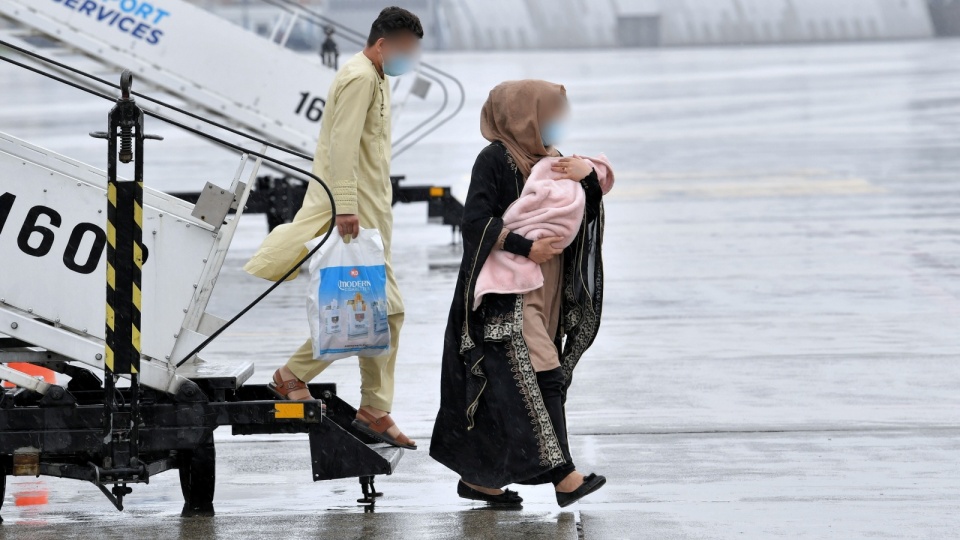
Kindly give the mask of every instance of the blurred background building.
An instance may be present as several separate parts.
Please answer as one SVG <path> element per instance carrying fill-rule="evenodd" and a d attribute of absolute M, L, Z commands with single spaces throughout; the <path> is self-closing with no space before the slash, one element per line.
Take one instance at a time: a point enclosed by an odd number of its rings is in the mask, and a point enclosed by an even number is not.
<path fill-rule="evenodd" d="M 960 0 L 482 0 L 300 0 L 300 4 L 307 5 L 350 28 L 365 31 L 380 9 L 389 5 L 405 6 L 420 16 L 428 33 L 423 43 L 428 49 L 449 50 L 490 50 L 724 45 L 913 39 L 960 35 Z M 202 0 L 206 6 L 225 13 L 240 24 L 268 34 L 277 13 L 269 0 Z M 306 25 L 290 45 L 313 49 L 322 38 L 314 27 Z"/>

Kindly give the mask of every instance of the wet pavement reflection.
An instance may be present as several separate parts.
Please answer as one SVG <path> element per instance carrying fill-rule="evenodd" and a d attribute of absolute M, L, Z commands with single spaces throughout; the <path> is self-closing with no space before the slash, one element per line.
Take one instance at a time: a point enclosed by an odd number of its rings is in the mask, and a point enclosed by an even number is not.
<path fill-rule="evenodd" d="M 541 77 L 565 83 L 574 108 L 575 126 L 565 152 L 607 153 L 617 169 L 617 184 L 607 201 L 606 296 L 602 334 L 577 371 L 567 407 L 574 455 L 581 469 L 607 475 L 607 487 L 568 511 L 557 508 L 549 486 L 517 488 L 525 499 L 522 512 L 487 511 L 455 497 L 456 476 L 430 460 L 426 450 L 438 401 L 439 352 L 460 254 L 446 228 L 426 224 L 424 206 L 397 206 L 394 259 L 407 310 L 397 374 L 396 420 L 424 449 L 406 454 L 395 474 L 376 483 L 387 494 L 370 514 L 354 502 L 361 492 L 357 480 L 311 483 L 305 437 L 234 437 L 218 432 L 217 517 L 181 519 L 177 474 L 169 472 L 134 490 L 125 513 L 117 513 L 92 485 L 54 479 L 12 478 L 4 504 L 0 539 L 93 538 L 524 538 L 950 538 L 960 526 L 960 331 L 960 227 L 960 40 L 919 42 L 716 49 L 433 55 L 431 62 L 468 80 L 466 112 L 394 163 L 413 182 L 450 184 L 462 199 L 473 159 L 483 144 L 477 129 L 478 108 L 490 87 L 506 78 Z M 105 108 L 0 66 L 0 129 L 97 164 L 103 154 L 84 134 L 101 123 Z M 205 351 L 212 362 L 256 362 L 255 381 L 264 381 L 308 335 L 305 319 L 305 278 L 283 286 Z M 235 158 L 160 129 L 168 138 L 148 160 L 148 184 L 161 189 L 183 189 L 232 174 Z M 220 316 L 232 315 L 268 285 L 240 270 L 266 233 L 263 217 L 244 219 L 219 280 L 209 311 Z M 355 362 L 344 360 L 323 373 L 345 399 L 357 403 L 359 381 Z"/>

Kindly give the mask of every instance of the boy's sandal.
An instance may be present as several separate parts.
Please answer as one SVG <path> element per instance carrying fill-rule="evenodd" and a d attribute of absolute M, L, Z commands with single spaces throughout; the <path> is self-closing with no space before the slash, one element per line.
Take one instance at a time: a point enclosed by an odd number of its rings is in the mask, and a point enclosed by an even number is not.
<path fill-rule="evenodd" d="M 299 390 L 306 390 L 310 397 L 298 401 L 303 401 L 314 400 L 306 383 L 296 378 L 283 380 L 278 369 L 274 374 L 272 382 L 268 383 L 267 387 L 278 399 L 285 400 L 292 400 L 289 396 L 290 393 Z M 326 412 L 326 404 L 321 404 L 321 411 Z"/>
<path fill-rule="evenodd" d="M 365 419 L 357 418 L 352 422 L 352 426 L 359 431 L 367 435 L 390 445 L 401 448 L 412 450 L 416 450 L 417 446 L 405 435 L 401 433 L 395 438 L 390 436 L 385 432 L 390 428 L 396 424 L 388 414 L 379 419 L 360 408 L 357 413 Z"/>
<path fill-rule="evenodd" d="M 276 397 L 285 400 L 290 400 L 289 394 L 299 390 L 307 390 L 309 395 L 309 390 L 307 384 L 295 378 L 283 380 L 279 370 L 274 373 L 272 382 L 267 385 L 270 390 Z M 312 396 L 307 399 L 313 399 Z"/>

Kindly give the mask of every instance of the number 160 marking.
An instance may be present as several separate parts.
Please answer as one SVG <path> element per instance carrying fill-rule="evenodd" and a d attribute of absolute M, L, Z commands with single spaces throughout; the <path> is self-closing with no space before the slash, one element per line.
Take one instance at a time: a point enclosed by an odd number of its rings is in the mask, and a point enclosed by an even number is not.
<path fill-rule="evenodd" d="M 69 269 L 80 274 L 90 274 L 96 269 L 103 254 L 107 238 L 103 229 L 92 223 L 83 222 L 76 225 L 71 232 L 62 260 L 64 265 Z M 62 216 L 56 211 L 46 206 L 36 205 L 28 211 L 17 237 L 17 245 L 23 253 L 36 257 L 43 257 L 49 253 L 53 245 L 55 233 L 54 229 L 59 228 L 62 222 Z M 2 234 L 16 197 L 13 193 L 4 193 L 0 198 L 0 234 Z M 94 235 L 90 252 L 82 263 L 77 262 L 78 250 L 87 233 Z M 39 224 L 40 216 L 45 216 L 49 222 L 47 226 Z M 39 244 L 31 245 L 31 241 L 37 234 L 40 238 Z"/>

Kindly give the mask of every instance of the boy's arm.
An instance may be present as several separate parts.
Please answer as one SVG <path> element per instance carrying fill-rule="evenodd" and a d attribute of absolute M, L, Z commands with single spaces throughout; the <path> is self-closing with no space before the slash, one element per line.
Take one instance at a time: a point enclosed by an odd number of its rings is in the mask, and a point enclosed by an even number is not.
<path fill-rule="evenodd" d="M 361 138 L 368 110 L 372 102 L 375 89 L 375 82 L 365 77 L 354 77 L 343 82 L 337 89 L 332 97 L 337 102 L 330 117 L 323 118 L 323 122 L 332 122 L 329 162 L 330 178 L 324 180 L 328 181 L 335 200 L 338 215 L 358 214 L 357 187 Z"/>

